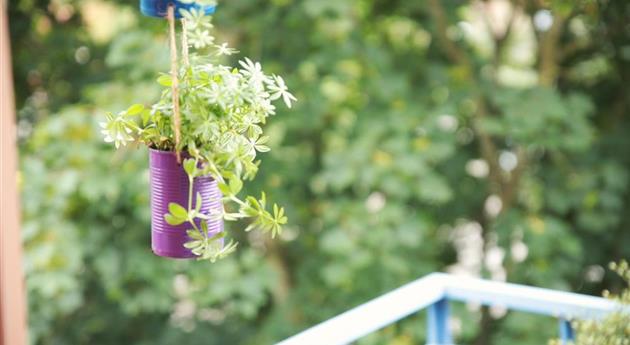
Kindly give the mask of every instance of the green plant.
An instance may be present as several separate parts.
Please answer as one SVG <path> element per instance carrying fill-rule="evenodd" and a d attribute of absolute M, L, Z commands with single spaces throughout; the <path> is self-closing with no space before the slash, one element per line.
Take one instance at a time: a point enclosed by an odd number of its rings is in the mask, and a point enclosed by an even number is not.
<path fill-rule="evenodd" d="M 576 341 L 570 344 L 577 345 L 630 345 L 630 267 L 627 261 L 623 260 L 620 263 L 610 263 L 610 269 L 617 273 L 624 281 L 625 287 L 619 295 L 611 295 L 609 291 L 604 291 L 604 296 L 611 299 L 619 304 L 619 309 L 611 313 L 601 320 L 580 320 L 573 323 L 573 326 L 576 332 Z M 561 344 L 558 340 L 552 340 L 551 345 Z"/>
<path fill-rule="evenodd" d="M 181 12 L 184 19 L 182 39 L 196 50 L 188 55 L 188 44 L 182 45 L 183 65 L 177 73 L 177 79 L 165 73 L 158 78 L 158 83 L 166 87 L 159 101 L 149 109 L 138 103 L 117 114 L 108 113 L 106 122 L 100 123 L 106 142 L 113 142 L 117 148 L 131 142 L 138 142 L 158 150 L 187 152 L 192 156 L 182 162 L 190 182 L 188 205 L 180 205 L 172 202 L 164 219 L 171 225 L 179 225 L 187 222 L 192 228 L 187 232 L 191 240 L 184 245 L 201 259 L 215 260 L 224 257 L 235 250 L 237 244 L 232 241 L 224 247 L 217 240 L 226 236 L 225 231 L 209 237 L 207 230 L 207 220 L 221 218 L 230 222 L 248 217 L 254 220 L 244 230 L 259 229 L 275 237 L 287 221 L 283 208 L 274 203 L 271 212 L 266 209 L 266 198 L 264 191 L 259 199 L 249 195 L 242 199 L 237 196 L 243 187 L 243 181 L 253 179 L 257 173 L 260 162 L 256 154 L 271 150 L 266 145 L 270 137 L 264 135 L 262 128 L 268 117 L 275 114 L 275 107 L 272 102 L 281 98 L 289 109 L 296 99 L 289 91 L 282 77 L 275 75 L 265 75 L 259 62 L 254 62 L 248 58 L 239 61 L 240 67 L 224 66 L 216 61 L 219 57 L 237 52 L 226 44 L 217 44 L 209 31 L 213 26 L 210 17 L 195 9 Z M 201 213 L 201 195 L 192 196 L 192 183 L 195 177 L 209 175 L 218 181 L 219 187 L 223 194 L 223 210 L 219 213 L 206 215 Z M 226 212 L 225 204 L 236 204 L 236 212 Z M 196 197 L 195 209 L 192 202 L 192 197 Z M 179 113 L 181 113 L 181 123 L 177 124 Z"/>

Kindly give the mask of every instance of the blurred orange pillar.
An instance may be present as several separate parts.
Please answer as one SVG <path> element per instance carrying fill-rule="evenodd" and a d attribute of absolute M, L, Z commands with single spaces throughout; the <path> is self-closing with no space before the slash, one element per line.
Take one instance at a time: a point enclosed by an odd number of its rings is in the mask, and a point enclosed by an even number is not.
<path fill-rule="evenodd" d="M 27 345 L 26 301 L 24 278 L 22 268 L 22 243 L 19 222 L 20 212 L 17 183 L 17 152 L 15 110 L 7 11 L 7 0 L 0 0 L 1 7 L 0 14 L 0 119 L 1 123 L 0 134 L 0 237 L 0 345 Z"/>

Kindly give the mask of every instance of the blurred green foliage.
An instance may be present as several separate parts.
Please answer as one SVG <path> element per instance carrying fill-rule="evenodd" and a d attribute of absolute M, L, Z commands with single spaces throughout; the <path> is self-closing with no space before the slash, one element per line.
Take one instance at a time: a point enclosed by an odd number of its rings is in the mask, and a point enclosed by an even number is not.
<path fill-rule="evenodd" d="M 572 325 L 575 330 L 575 341 L 569 343 L 572 345 L 630 345 L 630 313 L 627 312 L 630 305 L 630 267 L 627 261 L 623 260 L 618 263 L 610 263 L 611 270 L 618 274 L 624 282 L 624 289 L 617 295 L 611 295 L 609 291 L 604 291 L 604 296 L 617 303 L 618 308 L 606 316 L 600 319 L 590 320 L 575 320 Z M 562 341 L 559 339 L 554 339 L 549 342 L 550 345 L 561 345 Z"/>
<path fill-rule="evenodd" d="M 232 0 L 221 3 L 215 18 L 218 40 L 225 39 L 273 73 L 289 76 L 287 82 L 300 101 L 291 113 L 282 110 L 266 129 L 274 140 L 252 191 L 268 190 L 271 198 L 286 206 L 291 221 L 278 243 L 256 234 L 236 234 L 243 246 L 237 255 L 216 264 L 165 260 L 150 253 L 146 150 L 138 147 L 116 152 L 102 142 L 96 125 L 107 111 L 119 111 L 136 102 L 150 103 L 158 98 L 157 72 L 167 70 L 166 24 L 161 20 L 139 17 L 135 2 L 95 0 L 14 0 L 9 5 L 21 155 L 21 185 L 31 341 L 35 344 L 269 344 L 429 272 L 446 270 L 592 294 L 622 286 L 603 273 L 606 262 L 630 257 L 629 209 L 630 125 L 630 4 L 623 0 L 574 1 L 510 1 L 276 0 Z M 556 323 L 536 316 L 456 306 L 454 323 L 458 344 L 542 344 L 556 333 Z M 425 331 L 421 313 L 360 340 L 360 344 L 422 344 Z"/>

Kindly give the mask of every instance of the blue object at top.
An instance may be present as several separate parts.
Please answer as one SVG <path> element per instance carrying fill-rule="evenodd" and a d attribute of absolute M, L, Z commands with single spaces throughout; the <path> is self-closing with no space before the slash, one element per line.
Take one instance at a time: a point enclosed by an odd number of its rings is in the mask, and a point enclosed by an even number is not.
<path fill-rule="evenodd" d="M 201 6 L 197 4 L 193 3 L 184 3 L 177 0 L 140 0 L 140 9 L 142 14 L 149 16 L 163 18 L 167 16 L 167 9 L 169 4 L 173 4 L 175 7 L 175 18 L 181 18 L 180 10 L 183 9 L 187 10 L 192 9 L 199 9 L 203 11 L 205 15 L 209 15 L 215 12 L 216 6 Z"/>

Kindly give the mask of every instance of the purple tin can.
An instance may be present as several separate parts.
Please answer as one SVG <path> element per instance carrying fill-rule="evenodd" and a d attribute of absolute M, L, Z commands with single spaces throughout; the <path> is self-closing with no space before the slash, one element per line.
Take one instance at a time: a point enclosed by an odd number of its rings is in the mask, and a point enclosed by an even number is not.
<path fill-rule="evenodd" d="M 188 222 L 175 226 L 168 224 L 163 217 L 168 213 L 168 203 L 175 202 L 187 208 L 188 204 L 189 180 L 183 166 L 177 163 L 176 154 L 172 151 L 162 151 L 149 149 L 150 184 L 151 202 L 151 240 L 153 252 L 159 256 L 173 258 L 193 258 L 197 256 L 183 245 L 190 240 L 185 231 L 193 227 Z M 212 210 L 221 210 L 222 204 L 221 200 L 222 196 L 217 183 L 211 176 L 195 177 L 193 184 L 193 209 L 195 206 L 197 193 L 201 193 L 202 205 L 200 212 L 207 214 Z M 211 236 L 224 230 L 223 219 L 217 220 L 208 220 L 208 234 Z M 182 160 L 189 156 L 182 152 Z M 201 221 L 197 220 L 197 227 Z"/>

